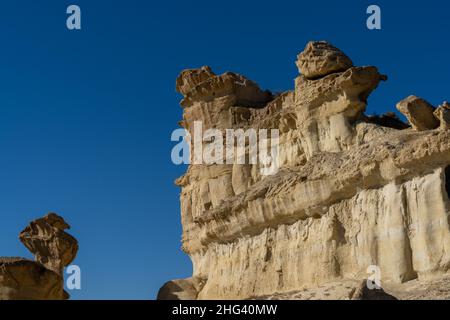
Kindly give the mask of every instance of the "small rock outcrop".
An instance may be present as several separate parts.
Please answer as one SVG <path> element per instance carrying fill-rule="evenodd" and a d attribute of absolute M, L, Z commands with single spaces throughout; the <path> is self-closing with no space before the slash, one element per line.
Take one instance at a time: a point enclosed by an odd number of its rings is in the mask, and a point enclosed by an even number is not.
<path fill-rule="evenodd" d="M 54 213 L 50 213 L 42 218 L 33 221 L 20 233 L 19 237 L 21 241 L 31 252 L 35 257 L 35 262 L 24 258 L 14 258 L 0 257 L 0 300 L 57 300 L 68 299 L 69 295 L 64 291 L 63 274 L 63 268 L 68 265 L 75 259 L 78 249 L 78 243 L 76 239 L 64 231 L 70 227 L 63 218 Z"/>
<path fill-rule="evenodd" d="M 198 293 L 201 289 L 204 284 L 201 279 L 191 278 L 185 279 L 173 280 L 166 283 L 164 285 L 159 291 L 157 296 L 157 300 L 196 300 Z"/>
<path fill-rule="evenodd" d="M 203 82 L 217 75 L 212 72 L 211 67 L 205 66 L 198 69 L 194 69 L 184 70 L 176 80 L 176 88 L 181 94 L 186 95 L 191 91 L 198 85 Z"/>
<path fill-rule="evenodd" d="M 20 234 L 19 238 L 29 251 L 33 253 L 36 261 L 48 269 L 53 271 L 58 274 L 62 274 L 63 268 L 71 263 L 75 259 L 78 249 L 78 243 L 76 239 L 63 230 L 71 228 L 62 218 L 54 213 L 49 213 L 44 217 L 31 222 Z"/>
<path fill-rule="evenodd" d="M 446 130 L 450 129 L 450 104 L 446 101 L 441 105 L 434 111 L 434 115 L 436 119 L 440 122 L 440 127 L 442 130 Z"/>
<path fill-rule="evenodd" d="M 310 41 L 307 45 L 303 52 L 298 55 L 298 58 L 296 63 L 300 73 L 307 79 L 316 79 L 328 75 L 332 73 L 345 71 L 353 66 L 353 63 L 350 58 L 346 56 L 343 52 L 325 41 Z"/>
<path fill-rule="evenodd" d="M 398 103 L 396 107 L 408 120 L 411 124 L 414 129 L 418 131 L 422 131 L 435 129 L 439 126 L 439 122 L 434 115 L 435 108 L 429 103 L 423 99 L 415 96 L 411 95 Z"/>
<path fill-rule="evenodd" d="M 448 103 L 436 109 L 423 99 L 411 96 L 396 106 L 408 118 L 408 125 L 391 113 L 381 116 L 366 116 L 365 112 L 370 94 L 387 78 L 374 66 L 355 67 L 347 56 L 329 43 L 311 41 L 298 57 L 297 64 L 301 73 L 295 80 L 295 89 L 273 96 L 245 77 L 232 73 L 216 75 L 207 67 L 182 72 L 177 81 L 177 89 L 182 95 L 183 119 L 180 124 L 192 134 L 194 121 L 201 121 L 204 129 L 279 129 L 277 164 L 280 169 L 269 176 L 261 174 L 260 163 L 207 164 L 191 162 L 185 174 L 175 182 L 181 189 L 182 249 L 191 257 L 194 272 L 191 278 L 169 282 L 161 290 L 159 298 L 190 299 L 324 298 L 345 299 L 387 298 L 392 289 L 395 297 L 406 298 L 413 295 L 402 294 L 416 282 L 423 285 L 432 278 L 436 285 L 449 282 L 435 280 L 450 271 L 450 131 L 448 127 Z M 374 265 L 380 270 L 383 291 L 369 292 L 360 285 Z M 419 292 L 413 296 L 427 297 L 425 293 Z M 202 141 L 206 149 L 210 141 Z"/>
<path fill-rule="evenodd" d="M 350 298 L 353 300 L 399 300 L 394 296 L 392 295 L 387 293 L 381 288 L 370 288 L 367 284 L 367 280 L 363 280 L 360 284 L 359 286 L 355 287 L 355 291 L 352 294 Z"/>

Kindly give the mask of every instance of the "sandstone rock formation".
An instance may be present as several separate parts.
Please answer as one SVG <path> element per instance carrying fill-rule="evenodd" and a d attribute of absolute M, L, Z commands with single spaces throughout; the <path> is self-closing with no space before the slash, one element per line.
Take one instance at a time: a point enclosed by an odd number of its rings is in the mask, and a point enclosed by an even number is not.
<path fill-rule="evenodd" d="M 397 109 L 407 117 L 408 121 L 412 124 L 413 128 L 419 131 L 434 129 L 439 126 L 439 122 L 433 114 L 435 110 L 433 106 L 423 99 L 415 96 L 410 96 L 405 99 L 401 101 L 397 104 Z"/>
<path fill-rule="evenodd" d="M 21 241 L 35 256 L 35 260 L 48 269 L 53 271 L 58 274 L 62 274 L 63 268 L 71 263 L 75 259 L 78 249 L 78 244 L 75 238 L 63 231 L 71 227 L 62 218 L 54 213 L 50 213 L 44 217 L 31 222 L 19 235 Z"/>
<path fill-rule="evenodd" d="M 215 299 L 286 298 L 325 298 L 330 295 L 337 299 L 367 298 L 371 296 L 361 286 L 361 280 L 368 278 L 368 266 L 378 266 L 384 291 L 390 288 L 402 299 L 408 296 L 399 294 L 409 283 L 433 281 L 447 273 L 450 267 L 450 168 L 450 132 L 447 128 L 447 104 L 436 110 L 422 99 L 411 97 L 399 103 L 398 108 L 408 117 L 409 126 L 391 114 L 378 117 L 364 116 L 369 95 L 386 78 L 374 66 L 354 67 L 350 59 L 334 47 L 324 42 L 311 42 L 299 56 L 298 66 L 302 74 L 295 79 L 295 90 L 274 96 L 259 89 L 255 83 L 233 73 L 214 75 L 209 67 L 182 72 L 177 81 L 177 90 L 185 96 L 181 103 L 184 113 L 181 125 L 191 132 L 194 121 L 202 121 L 204 128 L 228 129 L 233 128 L 280 129 L 278 171 L 272 175 L 261 175 L 258 164 L 191 164 L 185 174 L 176 181 L 181 188 L 182 249 L 191 257 L 193 264 L 192 278 L 169 282 L 160 290 L 159 299 Z"/>
<path fill-rule="evenodd" d="M 204 285 L 200 279 L 188 278 L 190 279 L 185 279 L 173 280 L 165 283 L 163 287 L 159 290 L 157 298 L 159 300 L 196 300 L 199 291 L 202 287 Z"/>
<path fill-rule="evenodd" d="M 64 291 L 63 276 L 63 268 L 71 263 L 77 254 L 78 248 L 78 243 L 76 239 L 63 231 L 70 228 L 63 218 L 53 213 L 49 214 L 32 222 L 21 232 L 19 237 L 22 242 L 35 256 L 35 261 L 31 261 L 24 258 L 10 258 L 0 257 L 0 300 L 55 300 L 68 299 L 69 295 Z"/>
<path fill-rule="evenodd" d="M 307 45 L 304 51 L 298 55 L 298 58 L 296 63 L 300 73 L 304 75 L 305 78 L 310 79 L 314 79 L 325 76 L 334 72 L 339 72 L 344 71 L 353 66 L 353 62 L 341 51 L 325 41 L 310 41 Z"/>
<path fill-rule="evenodd" d="M 446 101 L 441 105 L 434 111 L 434 115 L 437 120 L 439 120 L 441 129 L 446 130 L 450 129 L 450 104 Z"/>

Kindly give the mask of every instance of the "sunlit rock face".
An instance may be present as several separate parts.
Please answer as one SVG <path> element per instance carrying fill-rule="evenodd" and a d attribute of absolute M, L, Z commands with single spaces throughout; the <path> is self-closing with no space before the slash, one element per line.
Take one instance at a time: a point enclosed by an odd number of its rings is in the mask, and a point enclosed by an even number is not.
<path fill-rule="evenodd" d="M 63 218 L 53 213 L 50 213 L 44 217 L 31 222 L 20 234 L 19 239 L 35 256 L 36 261 L 58 274 L 62 274 L 63 268 L 71 263 L 75 259 L 78 249 L 78 243 L 76 239 L 64 231 L 70 227 Z"/>
<path fill-rule="evenodd" d="M 63 268 L 71 263 L 76 256 L 78 249 L 78 244 L 77 240 L 63 230 L 70 228 L 63 218 L 54 213 L 50 213 L 42 218 L 33 221 L 20 233 L 19 237 L 23 244 L 32 252 L 35 257 L 35 261 L 22 258 L 18 258 L 0 257 L 0 300 L 59 300 L 68 299 L 69 295 L 64 289 L 63 272 Z"/>
<path fill-rule="evenodd" d="M 298 55 L 296 63 L 299 71 L 302 75 L 308 79 L 316 79 L 330 74 L 336 72 L 341 72 L 346 70 L 353 66 L 353 63 L 349 57 L 345 55 L 342 51 L 325 41 L 312 41 L 307 44 L 305 50 Z"/>
<path fill-rule="evenodd" d="M 420 131 L 435 129 L 440 123 L 434 114 L 435 110 L 433 106 L 423 99 L 415 96 L 410 96 L 405 99 L 401 101 L 397 104 L 397 108 L 400 112 L 404 114 L 415 130 Z"/>
<path fill-rule="evenodd" d="M 209 67 L 181 72 L 176 88 L 184 97 L 182 104 L 184 112 L 182 126 L 191 132 L 194 121 L 202 121 L 206 128 L 234 128 L 279 129 L 279 169 L 274 175 L 260 175 L 259 164 L 191 164 L 185 174 L 176 181 L 181 188 L 182 248 L 192 259 L 194 272 L 191 278 L 165 284 L 159 299 L 239 299 L 307 296 L 290 293 L 302 291 L 318 293 L 319 288 L 333 285 L 334 295 L 318 294 L 316 298 L 349 299 L 374 295 L 362 293 L 361 282 L 369 276 L 367 272 L 369 266 L 378 266 L 384 290 L 390 286 L 403 299 L 402 287 L 415 281 L 427 282 L 444 275 L 450 267 L 449 191 L 450 187 L 450 140 L 448 102 L 435 109 L 422 99 L 411 96 L 397 105 L 410 123 L 404 123 L 392 113 L 381 116 L 364 115 L 369 96 L 386 77 L 374 66 L 356 67 L 348 57 L 334 46 L 321 41 L 309 43 L 296 62 L 301 73 L 295 80 L 295 90 L 276 95 L 260 90 L 254 82 L 232 73 L 216 76 Z"/>

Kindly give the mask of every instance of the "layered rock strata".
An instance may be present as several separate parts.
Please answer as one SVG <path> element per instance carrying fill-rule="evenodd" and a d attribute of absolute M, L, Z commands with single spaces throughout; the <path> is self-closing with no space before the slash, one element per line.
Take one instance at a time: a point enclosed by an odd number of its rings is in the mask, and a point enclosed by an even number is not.
<path fill-rule="evenodd" d="M 416 281 L 430 281 L 447 273 L 450 267 L 450 201 L 450 140 L 448 103 L 436 109 L 424 100 L 413 96 L 402 101 L 396 106 L 408 119 L 408 125 L 391 113 L 380 117 L 364 115 L 368 97 L 386 77 L 373 66 L 356 67 L 346 55 L 332 45 L 322 41 L 309 43 L 298 58 L 297 64 L 302 74 L 295 78 L 295 90 L 276 95 L 260 90 L 254 82 L 234 73 L 215 75 L 209 67 L 183 71 L 177 80 L 177 89 L 184 97 L 181 103 L 184 112 L 181 125 L 191 133 L 194 121 L 201 121 L 204 128 L 227 129 L 232 128 L 279 129 L 279 170 L 273 175 L 261 175 L 258 164 L 190 164 L 186 173 L 175 182 L 181 189 L 182 248 L 193 260 L 193 276 L 188 279 L 170 281 L 162 287 L 159 299 L 242 299 L 271 297 L 301 290 L 313 290 L 331 283 L 349 284 L 335 298 L 352 299 L 357 291 L 359 298 L 375 296 L 361 288 L 360 282 L 368 277 L 368 266 L 379 268 L 383 286 L 393 286 Z"/>

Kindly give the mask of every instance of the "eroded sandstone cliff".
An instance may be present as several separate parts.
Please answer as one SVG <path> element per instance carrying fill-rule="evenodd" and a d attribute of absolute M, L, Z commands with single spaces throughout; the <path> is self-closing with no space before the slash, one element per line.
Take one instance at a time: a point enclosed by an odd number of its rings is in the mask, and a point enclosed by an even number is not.
<path fill-rule="evenodd" d="M 450 269 L 450 229 L 449 225 L 450 157 L 449 104 L 444 103 L 436 109 L 423 99 L 411 96 L 398 103 L 397 107 L 407 118 L 410 125 L 404 123 L 392 113 L 381 116 L 368 116 L 364 114 L 370 93 L 386 78 L 373 66 L 356 67 L 342 51 L 325 42 L 309 42 L 298 58 L 297 65 L 301 74 L 295 79 L 295 90 L 276 95 L 260 90 L 254 82 L 234 73 L 214 74 L 209 67 L 183 71 L 177 80 L 177 89 L 184 97 L 181 103 L 184 113 L 181 125 L 191 132 L 194 121 L 202 121 L 204 129 L 257 128 L 280 129 L 278 171 L 272 175 L 261 175 L 258 164 L 192 164 L 176 184 L 181 187 L 182 249 L 191 257 L 194 271 L 190 279 L 169 281 L 159 292 L 159 299 L 237 299 L 277 297 L 296 298 L 289 293 L 305 290 L 313 292 L 324 286 L 338 287 L 330 298 L 353 298 L 370 265 L 380 267 L 383 288 L 391 287 L 401 297 L 401 285 L 421 281 L 435 281 Z"/>
<path fill-rule="evenodd" d="M 75 259 L 78 249 L 78 243 L 76 239 L 64 231 L 70 227 L 63 218 L 53 213 L 50 213 L 42 218 L 33 221 L 20 233 L 19 238 L 24 245 L 32 252 L 35 257 L 35 262 L 24 258 L 16 258 L 0 257 L 0 300 L 60 300 L 69 298 L 68 293 L 64 291 L 63 274 L 63 268 L 68 265 Z"/>

